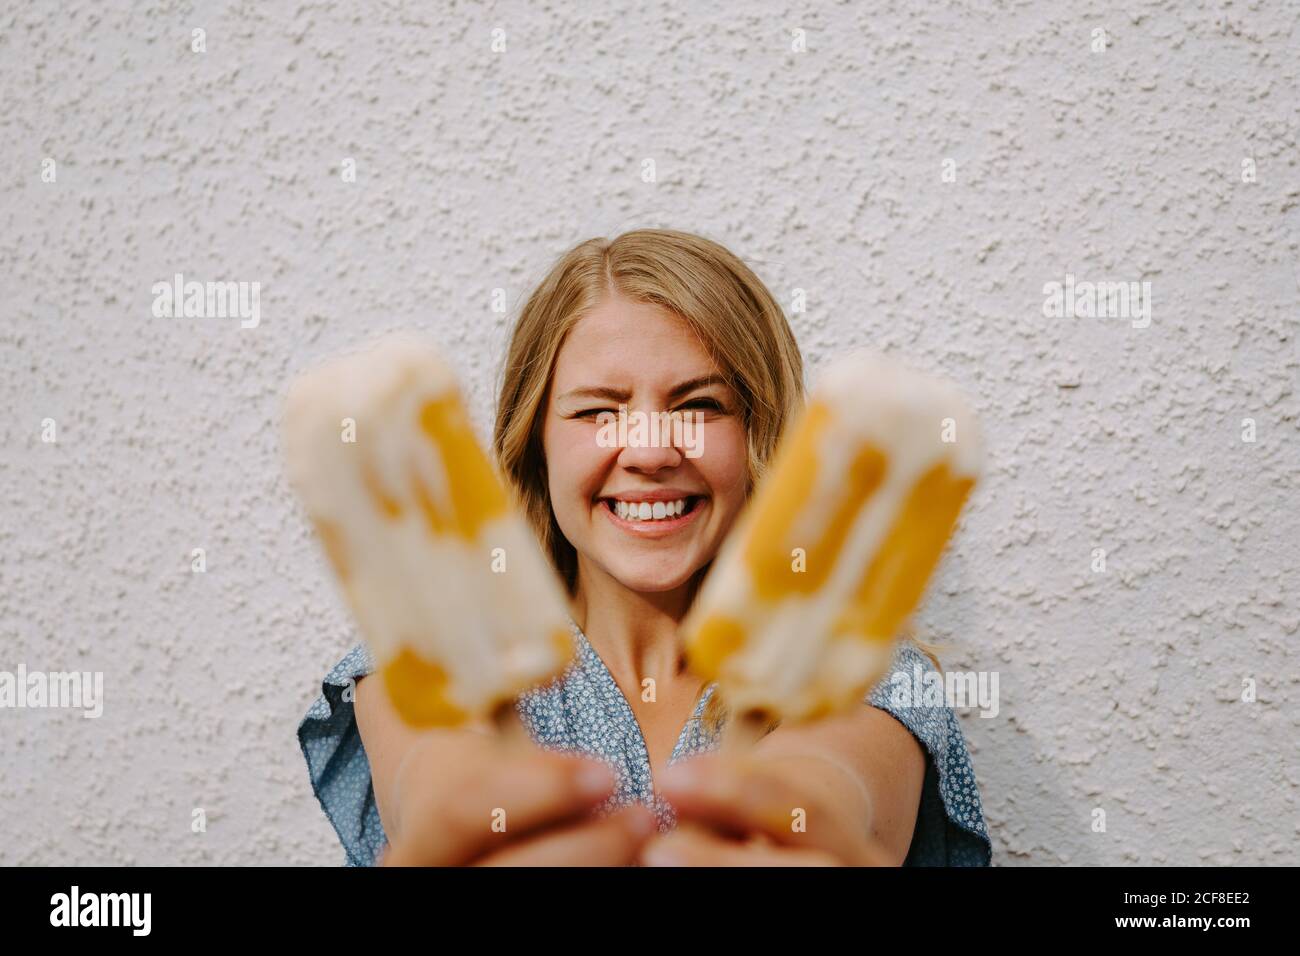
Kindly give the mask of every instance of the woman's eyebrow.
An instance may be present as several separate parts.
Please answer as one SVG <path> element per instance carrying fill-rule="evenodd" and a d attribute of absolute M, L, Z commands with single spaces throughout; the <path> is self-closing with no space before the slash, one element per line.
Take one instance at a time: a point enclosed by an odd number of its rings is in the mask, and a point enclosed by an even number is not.
<path fill-rule="evenodd" d="M 560 400 L 572 398 L 599 398 L 622 402 L 626 402 L 631 396 L 630 391 L 607 386 L 587 386 L 567 391 L 560 396 Z M 709 374 L 686 380 L 673 387 L 667 395 L 671 399 L 681 396 L 703 387 L 713 385 L 725 385 L 726 381 L 721 375 Z"/>

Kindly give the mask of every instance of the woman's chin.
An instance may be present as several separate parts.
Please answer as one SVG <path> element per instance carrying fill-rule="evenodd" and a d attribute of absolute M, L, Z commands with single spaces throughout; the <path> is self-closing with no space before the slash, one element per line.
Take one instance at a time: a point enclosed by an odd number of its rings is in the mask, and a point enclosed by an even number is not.
<path fill-rule="evenodd" d="M 641 593 L 661 593 L 675 590 L 687 584 L 691 579 L 696 569 L 683 570 L 678 567 L 671 569 L 631 568 L 613 568 L 613 575 L 619 583 L 630 590 Z"/>

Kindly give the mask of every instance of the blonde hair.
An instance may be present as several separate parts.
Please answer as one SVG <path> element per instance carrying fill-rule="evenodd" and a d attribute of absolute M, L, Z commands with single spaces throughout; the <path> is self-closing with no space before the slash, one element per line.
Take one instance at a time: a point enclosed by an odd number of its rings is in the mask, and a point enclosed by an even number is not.
<path fill-rule="evenodd" d="M 786 424 L 802 409 L 805 400 L 802 355 L 779 303 L 745 263 L 719 244 L 700 236 L 675 230 L 643 229 L 626 232 L 613 239 L 595 238 L 583 241 L 562 255 L 526 301 L 513 330 L 501 376 L 493 437 L 495 461 L 570 596 L 577 585 L 577 555 L 559 528 L 551 506 L 542 441 L 542 423 L 556 358 L 570 330 L 608 297 L 616 294 L 634 301 L 658 305 L 686 321 L 737 396 L 747 437 L 749 493 L 761 478 Z M 715 691 L 706 710 L 706 726 L 717 726 L 726 708 Z M 692 582 L 696 589 L 712 562 L 707 563 Z"/>

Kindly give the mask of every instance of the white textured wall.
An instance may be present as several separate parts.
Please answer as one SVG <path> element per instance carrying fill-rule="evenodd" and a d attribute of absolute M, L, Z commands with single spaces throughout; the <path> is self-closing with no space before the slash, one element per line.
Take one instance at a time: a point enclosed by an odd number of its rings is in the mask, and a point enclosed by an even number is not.
<path fill-rule="evenodd" d="M 786 305 L 804 288 L 808 311 L 790 316 L 812 371 L 847 345 L 881 345 L 957 378 L 981 409 L 990 445 L 988 473 L 921 619 L 929 635 L 953 643 L 946 666 L 999 670 L 1003 705 L 997 719 L 965 718 L 999 863 L 1297 863 L 1298 398 L 1300 6 L 1293 2 L 1022 3 L 716 4 L 411 4 L 361 2 L 188 4 L 69 1 L 0 8 L 0 668 L 103 670 L 107 702 L 98 721 L 64 711 L 0 711 L 0 863 L 339 863 L 343 855 L 310 792 L 293 730 L 323 675 L 354 635 L 281 472 L 276 424 L 285 383 L 298 368 L 388 328 L 419 327 L 454 347 L 485 435 L 504 334 L 519 301 L 559 252 L 582 238 L 653 224 L 703 232 L 745 256 Z M 179 271 L 192 278 L 261 282 L 261 323 L 152 317 L 150 285 Z M 1153 282 L 1153 321 L 1044 318 L 1042 285 L 1065 276 Z M 208 833 L 190 833 L 191 808 L 207 809 Z M 189 572 L 193 547 L 207 549 L 208 573 Z M 496 287 L 507 290 L 511 315 L 491 311 Z M 190 52 L 193 27 L 207 30 L 207 53 Z M 356 158 L 357 182 L 340 181 L 342 158 Z M 44 418 L 57 421 L 57 444 L 40 441 Z M 806 29 L 807 53 L 789 51 L 795 28 Z M 1098 26 L 1111 36 L 1105 53 L 1089 49 Z M 1239 700 L 1245 677 L 1257 681 L 1257 702 Z M 1107 550 L 1106 573 L 1090 570 L 1094 548 Z M 1093 808 L 1106 810 L 1107 832 L 1091 831 Z M 655 160 L 658 182 L 641 181 L 642 160 Z M 491 52 L 493 27 L 505 30 L 506 52 Z M 56 160 L 57 181 L 41 182 L 44 158 Z M 955 159 L 956 182 L 941 182 L 944 158 Z M 1257 422 L 1257 441 L 1240 440 L 1246 417 Z"/>

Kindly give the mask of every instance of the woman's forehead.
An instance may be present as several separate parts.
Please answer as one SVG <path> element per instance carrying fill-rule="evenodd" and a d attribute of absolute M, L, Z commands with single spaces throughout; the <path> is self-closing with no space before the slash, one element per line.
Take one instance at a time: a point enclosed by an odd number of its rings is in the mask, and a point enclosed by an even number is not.
<path fill-rule="evenodd" d="M 556 361 L 553 386 L 556 396 L 584 387 L 632 387 L 670 391 L 686 380 L 716 375 L 719 371 L 694 329 L 684 319 L 657 305 L 622 301 L 617 304 L 601 307 L 579 320 L 566 337 Z"/>
<path fill-rule="evenodd" d="M 568 333 L 567 340 L 603 339 L 613 335 L 635 335 L 671 339 L 696 339 L 695 332 L 684 318 L 665 307 L 653 302 L 636 301 L 621 297 L 607 297 L 580 319 Z"/>

